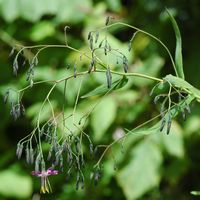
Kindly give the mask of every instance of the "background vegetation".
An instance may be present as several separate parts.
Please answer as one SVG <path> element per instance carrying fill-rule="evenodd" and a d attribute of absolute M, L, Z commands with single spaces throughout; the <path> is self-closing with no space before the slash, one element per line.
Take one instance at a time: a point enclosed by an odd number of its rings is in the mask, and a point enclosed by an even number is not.
<path fill-rule="evenodd" d="M 123 153 L 121 153 L 121 145 L 117 145 L 107 153 L 103 163 L 103 176 L 98 185 L 94 186 L 89 176 L 94 160 L 88 158 L 86 166 L 86 184 L 83 190 L 75 191 L 75 178 L 67 180 L 64 172 L 50 180 L 54 191 L 52 195 L 40 196 L 39 191 L 40 183 L 38 179 L 30 176 L 32 168 L 23 161 L 18 161 L 15 155 L 16 143 L 32 129 L 32 125 L 48 89 L 48 84 L 41 87 L 36 87 L 25 94 L 24 99 L 26 110 L 25 116 L 17 121 L 13 121 L 10 115 L 10 105 L 4 105 L 0 100 L 0 151 L 1 155 L 0 164 L 0 199 L 55 199 L 59 200 L 84 199 L 136 199 L 140 200 L 153 199 L 163 199 L 168 200 L 177 199 L 184 200 L 195 199 L 195 196 L 191 196 L 190 191 L 200 189 L 200 158 L 199 154 L 200 138 L 200 112 L 199 105 L 193 105 L 192 112 L 184 122 L 180 117 L 174 122 L 169 136 L 158 133 L 147 136 L 134 135 L 125 140 Z M 63 30 L 66 25 L 71 27 L 67 34 L 69 45 L 88 52 L 87 36 L 88 32 L 104 25 L 106 16 L 111 15 L 118 21 L 123 21 L 141 28 L 157 36 L 174 52 L 175 38 L 173 30 L 164 9 L 168 7 L 177 19 L 183 37 L 183 54 L 185 75 L 187 80 L 198 88 L 200 87 L 199 46 L 200 5 L 198 0 L 187 1 L 181 0 L 175 1 L 167 0 L 163 1 L 159 0 L 126 0 L 122 1 L 118 0 L 95 1 L 89 0 L 36 0 L 32 1 L 14 0 L 0 0 L 0 94 L 2 98 L 8 87 L 21 88 L 27 84 L 25 77 L 27 66 L 20 66 L 20 72 L 17 78 L 13 77 L 12 72 L 13 57 L 8 56 L 14 44 L 32 45 L 39 44 L 64 44 L 64 35 Z M 149 95 L 153 82 L 136 78 L 130 80 L 126 88 L 105 97 L 100 104 L 91 115 L 87 129 L 96 144 L 107 144 L 124 132 L 122 127 L 133 128 L 158 113 L 158 108 L 153 104 L 153 100 Z M 132 30 L 118 26 L 107 33 L 112 45 L 117 47 L 128 56 L 131 71 L 161 77 L 174 72 L 166 53 L 161 47 L 144 35 L 138 34 L 133 43 L 133 51 L 128 53 L 128 44 L 132 34 Z M 63 49 L 49 49 L 38 56 L 40 61 L 36 71 L 36 80 L 55 79 L 71 72 L 66 70 L 68 65 L 73 65 L 74 61 L 78 54 Z M 83 94 L 91 90 L 105 81 L 104 75 L 93 75 L 84 87 Z M 68 94 L 67 113 L 73 108 L 78 84 L 74 80 Z M 55 92 L 52 101 L 55 108 L 59 107 L 62 90 L 58 87 Z M 77 112 L 81 112 L 98 99 L 82 100 Z M 46 108 L 43 119 L 47 119 L 50 111 Z M 80 68 L 88 64 L 84 63 Z"/>

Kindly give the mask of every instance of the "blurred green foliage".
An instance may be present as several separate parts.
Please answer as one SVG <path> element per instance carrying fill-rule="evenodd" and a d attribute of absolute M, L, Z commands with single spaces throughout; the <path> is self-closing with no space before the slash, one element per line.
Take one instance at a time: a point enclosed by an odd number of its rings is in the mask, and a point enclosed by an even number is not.
<path fill-rule="evenodd" d="M 170 0 L 138 0 L 134 1 L 126 0 L 109 0 L 103 1 L 81 0 L 41 0 L 28 1 L 22 0 L 0 0 L 0 94 L 2 98 L 6 91 L 10 87 L 19 89 L 27 85 L 26 78 L 26 67 L 20 67 L 20 73 L 16 79 L 12 74 L 12 65 L 13 57 L 9 57 L 9 52 L 15 44 L 31 45 L 36 44 L 63 44 L 65 40 L 63 31 L 65 26 L 72 27 L 66 32 L 69 45 L 88 52 L 87 35 L 90 30 L 103 26 L 106 16 L 111 15 L 117 20 L 132 24 L 158 36 L 173 52 L 175 48 L 175 37 L 164 8 L 168 7 L 176 18 L 180 28 L 183 40 L 183 60 L 186 79 L 192 83 L 198 88 L 200 84 L 199 49 L 199 39 L 200 5 L 198 0 L 194 0 L 190 2 L 179 0 L 175 2 Z M 195 199 L 189 192 L 200 189 L 200 159 L 199 153 L 200 137 L 200 110 L 198 105 L 193 105 L 191 114 L 184 123 L 181 118 L 174 122 L 169 136 L 158 133 L 142 136 L 138 134 L 128 137 L 123 144 L 117 144 L 107 153 L 103 163 L 103 176 L 99 184 L 95 187 L 89 178 L 91 169 L 94 162 L 91 158 L 87 160 L 86 171 L 86 185 L 84 190 L 75 191 L 75 179 L 66 181 L 66 176 L 64 172 L 50 180 L 53 188 L 54 193 L 46 196 L 41 195 L 41 199 L 54 199 L 60 200 L 75 199 L 116 199 L 141 200 L 152 199 L 156 200 L 163 199 L 168 200 L 175 199 L 186 200 Z M 1 156 L 0 163 L 0 199 L 40 199 L 38 194 L 40 181 L 29 176 L 32 168 L 23 161 L 18 161 L 15 156 L 16 143 L 29 132 L 34 121 L 37 116 L 38 110 L 49 88 L 48 83 L 40 87 L 35 87 L 24 95 L 24 102 L 26 109 L 26 115 L 14 123 L 9 114 L 9 105 L 5 105 L 0 100 L 0 130 L 1 134 L 0 147 Z M 129 80 L 128 84 L 119 91 L 115 91 L 103 99 L 91 115 L 87 130 L 96 144 L 107 144 L 124 133 L 122 128 L 126 127 L 131 129 L 154 116 L 158 110 L 149 94 L 152 86 L 152 81 L 135 78 Z M 169 73 L 173 73 L 173 69 L 166 53 L 161 47 L 144 35 L 138 34 L 132 45 L 133 51 L 128 54 L 128 44 L 133 32 L 128 28 L 116 27 L 108 31 L 107 36 L 111 44 L 127 55 L 130 65 L 130 71 L 161 77 Z M 39 65 L 36 70 L 36 80 L 50 80 L 60 78 L 73 72 L 66 70 L 67 65 L 73 65 L 75 58 L 81 56 L 76 53 L 60 49 L 49 49 L 39 55 Z M 84 80 L 84 86 L 80 95 L 86 94 L 98 86 L 105 82 L 105 75 L 94 74 Z M 67 98 L 66 114 L 72 111 L 80 79 L 70 82 L 68 87 Z M 98 98 L 81 99 L 78 106 L 77 113 L 84 113 L 97 102 Z M 59 111 L 63 92 L 62 83 L 55 91 L 52 97 L 52 106 Z M 51 111 L 47 105 L 42 115 L 42 120 L 47 120 Z M 83 68 L 87 66 L 88 62 L 83 60 L 78 67 Z M 111 65 L 114 70 L 120 66 Z M 110 58 L 110 62 L 115 63 L 114 58 Z"/>

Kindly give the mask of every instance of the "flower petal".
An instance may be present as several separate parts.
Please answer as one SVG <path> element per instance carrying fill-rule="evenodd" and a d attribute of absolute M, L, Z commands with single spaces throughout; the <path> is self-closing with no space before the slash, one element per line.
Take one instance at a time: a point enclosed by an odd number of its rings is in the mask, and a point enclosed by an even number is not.
<path fill-rule="evenodd" d="M 41 177 L 42 175 L 43 174 L 39 171 L 32 171 L 31 175 L 32 174 L 34 176 Z"/>
<path fill-rule="evenodd" d="M 58 170 L 54 170 L 53 168 L 48 168 L 47 170 L 47 174 L 50 175 L 57 175 L 58 174 Z"/>

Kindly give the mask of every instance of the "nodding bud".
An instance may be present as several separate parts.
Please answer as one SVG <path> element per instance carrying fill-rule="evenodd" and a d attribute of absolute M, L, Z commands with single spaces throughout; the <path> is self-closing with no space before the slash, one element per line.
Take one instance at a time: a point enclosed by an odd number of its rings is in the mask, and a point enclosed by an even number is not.
<path fill-rule="evenodd" d="M 127 73 L 128 71 L 128 60 L 125 55 L 124 57 L 123 55 L 123 64 L 124 72 Z"/>
<path fill-rule="evenodd" d="M 17 72 L 19 68 L 18 66 L 18 62 L 16 57 L 13 63 L 13 73 L 16 77 L 17 76 Z"/>
<path fill-rule="evenodd" d="M 24 60 L 22 64 L 22 66 L 25 66 L 26 62 L 26 60 Z"/>
<path fill-rule="evenodd" d="M 190 107 L 187 103 L 184 109 L 188 112 L 189 115 L 191 112 Z"/>
<path fill-rule="evenodd" d="M 93 36 L 91 34 L 89 41 L 91 51 L 92 49 L 93 51 Z"/>
<path fill-rule="evenodd" d="M 181 110 L 183 120 L 184 120 L 185 122 L 186 118 L 185 108 Z"/>
<path fill-rule="evenodd" d="M 161 96 L 159 95 L 155 97 L 154 100 L 154 104 L 158 104 L 157 103 Z"/>
<path fill-rule="evenodd" d="M 169 134 L 171 127 L 172 121 L 172 117 L 170 112 L 169 115 L 167 123 L 167 136 Z"/>
<path fill-rule="evenodd" d="M 91 62 L 89 67 L 88 72 L 89 74 L 91 72 L 95 65 L 95 59 L 93 58 Z"/>
<path fill-rule="evenodd" d="M 9 54 L 9 58 L 10 57 L 14 54 L 15 50 L 15 48 L 12 48 L 12 49 Z"/>
<path fill-rule="evenodd" d="M 77 70 L 76 63 L 74 65 L 74 78 L 76 78 L 77 74 Z"/>
<path fill-rule="evenodd" d="M 95 43 L 97 43 L 99 38 L 99 32 L 97 30 L 95 38 Z"/>
<path fill-rule="evenodd" d="M 31 147 L 30 149 L 30 153 L 29 151 L 30 157 L 30 164 L 33 164 L 34 162 L 34 151 Z"/>
<path fill-rule="evenodd" d="M 104 41 L 103 39 L 99 44 L 99 47 L 100 49 Z"/>
<path fill-rule="evenodd" d="M 47 161 L 50 161 L 52 154 L 53 150 L 53 146 L 51 146 L 48 153 Z"/>
<path fill-rule="evenodd" d="M 98 170 L 95 170 L 93 175 L 94 181 L 94 182 L 95 187 L 98 183 L 100 179 L 102 174 L 100 168 L 96 169 Z"/>
<path fill-rule="evenodd" d="M 94 148 L 92 143 L 91 142 L 89 146 L 90 154 L 91 155 L 93 155 L 94 151 Z"/>
<path fill-rule="evenodd" d="M 87 40 L 88 39 L 89 41 L 92 35 L 92 32 L 90 31 L 88 34 Z"/>
<path fill-rule="evenodd" d="M 106 19 L 105 25 L 107 26 L 110 20 L 110 16 L 107 16 Z"/>
<path fill-rule="evenodd" d="M 109 66 L 108 67 L 106 72 L 107 84 L 108 88 L 111 88 L 112 82 L 112 77 Z"/>
<path fill-rule="evenodd" d="M 23 144 L 18 143 L 17 146 L 16 155 L 18 159 L 20 159 L 23 151 Z"/>
<path fill-rule="evenodd" d="M 165 118 L 163 118 L 161 124 L 160 128 L 160 132 L 162 132 L 165 126 L 166 122 Z"/>
<path fill-rule="evenodd" d="M 6 104 L 9 97 L 9 90 L 7 90 L 4 96 L 4 100 L 3 98 L 4 104 Z"/>
<path fill-rule="evenodd" d="M 27 164 L 31 164 L 30 159 L 30 152 L 28 146 L 26 148 L 26 160 Z"/>

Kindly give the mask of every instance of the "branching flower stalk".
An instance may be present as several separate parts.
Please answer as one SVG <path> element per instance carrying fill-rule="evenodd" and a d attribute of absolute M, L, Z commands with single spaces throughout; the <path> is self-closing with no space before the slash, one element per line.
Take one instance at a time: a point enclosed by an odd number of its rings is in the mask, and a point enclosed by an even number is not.
<path fill-rule="evenodd" d="M 16 49 L 18 50 L 13 63 L 13 71 L 16 76 L 19 68 L 18 62 L 18 58 L 24 52 L 31 50 L 37 50 L 35 54 L 26 58 L 30 65 L 27 74 L 27 80 L 30 84 L 19 90 L 9 89 L 4 98 L 5 104 L 9 99 L 9 92 L 16 93 L 17 97 L 15 101 L 11 100 L 11 114 L 16 119 L 25 112 L 22 102 L 23 94 L 28 90 L 37 85 L 41 85 L 45 83 L 52 84 L 39 110 L 36 122 L 32 132 L 18 142 L 16 154 L 19 160 L 24 152 L 27 163 L 34 165 L 35 169 L 33 175 L 41 178 L 41 193 L 51 192 L 51 187 L 47 176 L 59 174 L 57 168 L 61 171 L 66 171 L 68 177 L 73 172 L 76 176 L 76 189 L 84 187 L 84 179 L 85 156 L 83 148 L 83 144 L 86 140 L 89 144 L 88 150 L 92 155 L 100 148 L 105 148 L 99 159 L 94 166 L 94 171 L 91 176 L 96 185 L 101 176 L 101 163 L 106 153 L 117 143 L 126 139 L 129 135 L 138 134 L 143 134 L 143 128 L 155 121 L 158 121 L 149 130 L 150 133 L 160 131 L 169 134 L 171 126 L 172 120 L 181 112 L 185 119 L 186 113 L 190 113 L 189 104 L 195 100 L 200 101 L 200 91 L 180 77 L 178 65 L 167 47 L 163 42 L 153 35 L 136 27 L 120 22 L 109 24 L 111 18 L 107 18 L 105 26 L 95 31 L 91 31 L 88 35 L 88 39 L 90 51 L 90 55 L 68 45 L 66 34 L 67 27 L 65 27 L 65 45 L 49 45 L 21 46 L 17 45 Z M 100 103 L 102 99 L 114 90 L 120 89 L 128 82 L 128 78 L 138 77 L 156 82 L 150 95 L 154 95 L 154 91 L 159 87 L 168 88 L 168 92 L 160 93 L 154 97 L 154 104 L 159 102 L 160 106 L 160 114 L 130 130 L 126 129 L 126 134 L 107 145 L 98 145 L 94 148 L 93 142 L 89 134 L 85 130 L 89 118 L 91 114 Z M 102 31 L 107 30 L 112 27 L 118 25 L 131 28 L 135 30 L 129 44 L 128 51 L 132 50 L 130 45 L 135 37 L 135 35 L 140 33 L 146 35 L 160 44 L 166 50 L 168 54 L 175 72 L 176 76 L 168 75 L 164 78 L 160 78 L 133 72 L 129 72 L 129 66 L 127 57 L 118 49 L 111 46 L 106 35 L 100 42 L 99 37 Z M 85 58 L 90 62 L 88 70 L 81 71 L 77 66 L 77 60 L 75 63 L 72 74 L 56 80 L 52 80 L 34 81 L 34 71 L 39 62 L 38 58 L 40 53 L 49 48 L 62 48 L 77 52 L 80 56 Z M 104 74 L 106 78 L 106 84 L 101 86 L 101 92 L 93 91 L 88 94 L 84 95 L 84 97 L 92 96 L 92 92 L 96 95 L 103 94 L 102 98 L 87 112 L 81 116 L 78 124 L 75 118 L 78 104 L 80 99 L 82 85 L 84 77 L 96 73 Z M 72 113 L 67 116 L 65 114 L 66 88 L 69 80 L 80 81 Z M 51 101 L 51 96 L 57 86 L 64 83 L 64 91 L 63 106 L 60 112 L 55 112 L 54 107 Z M 121 63 L 123 71 L 115 71 L 110 68 L 109 55 L 115 55 L 117 59 L 117 63 Z M 41 116 L 46 104 L 50 106 L 51 115 L 46 122 L 41 122 Z M 67 122 L 70 118 L 72 121 L 73 129 L 69 128 Z M 48 152 L 44 150 L 44 143 L 48 145 Z M 111 79 L 113 75 L 121 78 L 116 80 Z M 105 64 L 99 55 L 104 56 L 106 60 Z M 174 97 L 179 96 L 178 102 Z"/>

